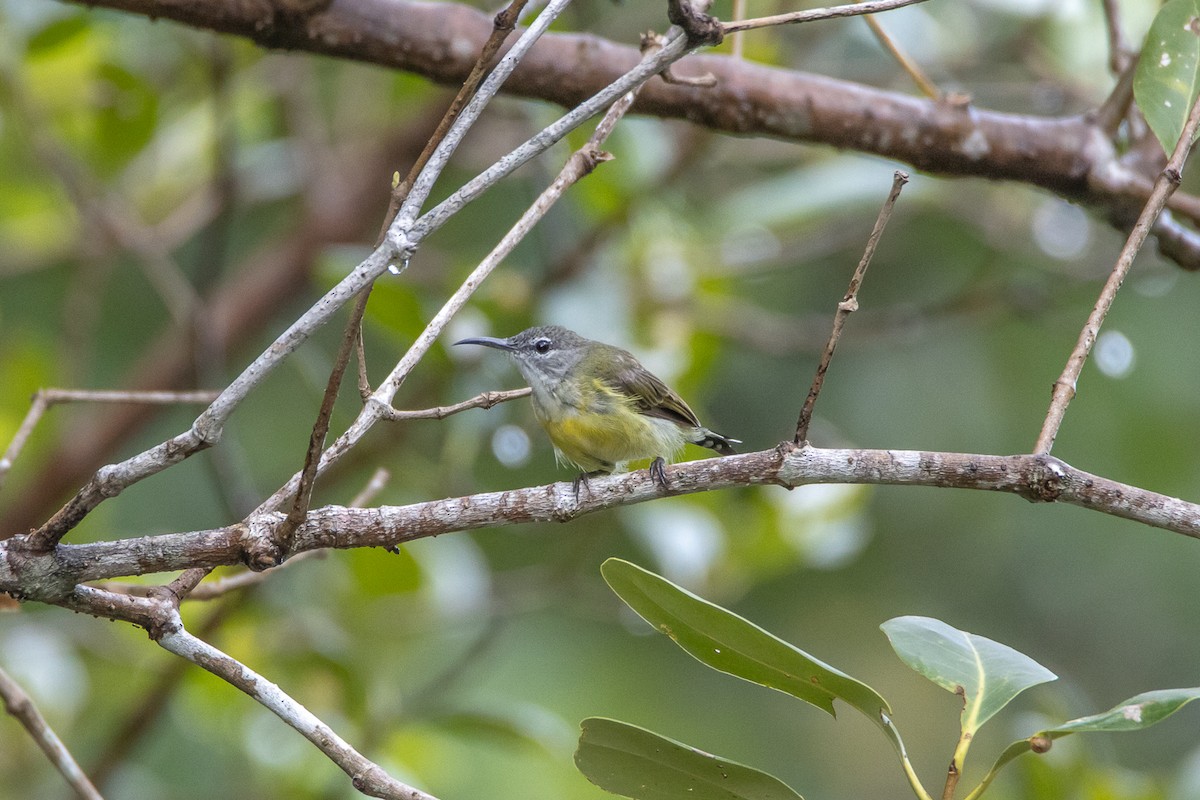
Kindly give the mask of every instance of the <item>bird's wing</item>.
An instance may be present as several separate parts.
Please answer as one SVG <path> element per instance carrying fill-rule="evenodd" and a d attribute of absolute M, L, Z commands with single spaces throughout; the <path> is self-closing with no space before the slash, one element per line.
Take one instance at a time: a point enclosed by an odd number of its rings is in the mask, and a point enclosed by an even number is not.
<path fill-rule="evenodd" d="M 612 377 L 607 381 L 617 393 L 632 398 L 635 410 L 644 415 L 665 419 L 686 426 L 701 427 L 697 417 L 684 400 L 658 378 L 643 367 L 630 353 L 614 348 Z"/>

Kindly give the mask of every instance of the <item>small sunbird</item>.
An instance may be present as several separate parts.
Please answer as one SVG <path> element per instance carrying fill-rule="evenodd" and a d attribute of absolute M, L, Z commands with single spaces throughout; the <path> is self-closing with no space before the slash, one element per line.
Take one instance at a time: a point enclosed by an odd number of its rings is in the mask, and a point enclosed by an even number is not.
<path fill-rule="evenodd" d="M 550 438 L 558 461 L 576 466 L 583 472 L 575 480 L 575 489 L 589 477 L 614 472 L 631 460 L 654 458 L 648 469 L 655 482 L 666 488 L 665 462 L 675 456 L 689 442 L 725 455 L 736 453 L 732 445 L 741 443 L 704 427 L 684 400 L 626 350 L 586 338 L 566 328 L 551 325 L 530 328 L 508 338 L 477 337 L 460 340 L 454 345 L 475 344 L 507 351 L 531 388 L 534 414 Z"/>

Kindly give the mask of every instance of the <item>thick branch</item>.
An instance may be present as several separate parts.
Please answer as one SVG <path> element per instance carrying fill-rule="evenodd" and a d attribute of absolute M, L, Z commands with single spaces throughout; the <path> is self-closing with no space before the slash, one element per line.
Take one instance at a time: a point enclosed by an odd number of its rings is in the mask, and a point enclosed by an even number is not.
<path fill-rule="evenodd" d="M 911 451 L 795 448 L 788 444 L 777 449 L 668 466 L 669 490 L 661 489 L 644 471 L 593 480 L 578 501 L 570 482 L 366 510 L 329 506 L 312 510 L 294 535 L 285 557 L 309 550 L 329 548 L 386 547 L 451 532 L 532 522 L 568 521 L 581 515 L 673 494 L 685 494 L 739 486 L 773 484 L 791 487 L 815 483 L 917 485 L 1008 492 L 1035 502 L 1064 502 L 1200 539 L 1200 505 L 1086 473 L 1048 455 L 1005 456 Z M 61 545 L 47 553 L 26 548 L 24 536 L 0 542 L 0 590 L 27 599 L 60 603 L 81 582 L 199 567 L 206 568 L 244 563 L 261 568 L 273 565 L 278 555 L 275 533 L 285 516 L 273 512 L 252 517 L 249 522 L 218 529 L 73 545 Z"/>
<path fill-rule="evenodd" d="M 707 90 L 655 80 L 646 85 L 633 111 L 686 120 L 723 131 L 826 144 L 896 159 L 928 172 L 1015 180 L 1045 187 L 1067 196 L 1104 203 L 1118 190 L 1105 171 L 1117 168 L 1112 145 L 1102 131 L 1085 117 L 1040 118 L 936 102 L 806 73 L 774 68 L 720 56 L 691 55 L 679 71 L 688 74 L 712 73 L 719 82 Z M 101 5 L 247 37 L 267 47 L 304 50 L 411 71 L 443 83 L 458 84 L 469 74 L 477 52 L 493 28 L 490 16 L 460 4 L 415 2 L 411 0 L 335 0 L 320 14 L 282 18 L 269 3 L 196 3 L 179 0 L 101 0 L 87 5 Z M 586 34 L 552 33 L 542 38 L 505 84 L 504 92 L 574 107 L 634 66 L 640 57 L 636 48 Z"/>

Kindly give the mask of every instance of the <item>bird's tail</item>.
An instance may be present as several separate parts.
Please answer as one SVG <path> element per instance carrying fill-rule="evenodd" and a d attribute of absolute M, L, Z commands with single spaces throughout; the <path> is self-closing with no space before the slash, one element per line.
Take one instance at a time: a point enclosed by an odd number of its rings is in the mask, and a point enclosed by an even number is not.
<path fill-rule="evenodd" d="M 697 439 L 691 440 L 698 445 L 713 450 L 721 455 L 731 455 L 737 452 L 733 445 L 743 443 L 739 440 L 727 437 L 705 428 L 697 428 Z"/>

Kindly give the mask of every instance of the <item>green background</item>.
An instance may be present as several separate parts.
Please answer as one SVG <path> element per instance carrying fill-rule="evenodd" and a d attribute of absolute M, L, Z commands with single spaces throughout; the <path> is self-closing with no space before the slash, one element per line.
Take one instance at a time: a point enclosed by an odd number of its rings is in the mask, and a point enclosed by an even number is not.
<path fill-rule="evenodd" d="M 707 670 L 635 618 L 605 586 L 598 565 L 623 556 L 727 607 L 878 689 L 890 701 L 919 775 L 937 787 L 957 739 L 958 702 L 897 660 L 878 624 L 904 614 L 927 615 L 1020 649 L 1061 677 L 1024 694 L 979 733 L 964 785 L 1009 741 L 1150 689 L 1200 684 L 1196 541 L 1080 509 L 1030 504 L 1014 497 L 925 488 L 812 486 L 791 492 L 770 486 L 670 499 L 552 524 L 448 535 L 401 549 L 339 552 L 288 569 L 232 608 L 210 640 L 282 686 L 373 760 L 444 800 L 491 797 L 573 800 L 604 798 L 571 765 L 578 721 L 592 715 L 619 718 L 775 774 L 807 798 L 903 797 L 908 791 L 889 744 L 866 719 L 844 712 L 836 721 L 795 700 Z M 305 186 L 388 138 L 428 129 L 451 95 L 408 74 L 275 51 L 161 22 L 45 1 L 0 2 L 0 443 L 10 440 L 37 387 L 122 388 L 150 342 L 175 323 L 131 254 L 95 230 L 64 187 L 47 142 L 117 209 L 157 226 L 231 176 L 234 198 L 213 219 L 190 223 L 171 254 L 200 292 L 294 238 L 305 206 L 340 198 Z M 419 409 L 522 383 L 498 352 L 450 352 L 449 341 L 555 321 L 632 350 L 686 398 L 707 425 L 762 450 L 790 437 L 829 324 L 898 164 L 823 147 L 717 135 L 680 123 L 628 117 L 606 145 L 616 157 L 574 188 L 483 288 L 402 389 L 396 405 Z M 1085 210 L 1024 186 L 913 174 L 880 246 L 824 387 L 810 438 L 818 445 L 1008 453 L 1031 450 L 1058 375 L 1123 238 Z M 1200 481 L 1200 284 L 1146 247 L 1105 325 L 1100 351 L 1087 366 L 1053 452 L 1076 467 L 1170 495 L 1195 499 Z M 1100 103 L 1111 86 L 1100 3 L 978 2 L 934 2 L 883 16 L 880 21 L 943 89 L 969 92 L 978 106 L 1037 115 L 1078 114 Z M 298 469 L 344 316 L 268 378 L 235 415 L 219 453 L 205 452 L 101 505 L 68 539 L 76 542 L 228 525 Z M 268 712 L 208 674 L 192 669 L 106 788 L 113 798 L 356 797 L 342 773 Z M 27 688 L 84 766 L 90 768 L 173 659 L 132 628 L 30 605 L 0 618 L 0 663 Z M 375 503 L 392 504 L 565 480 L 525 401 L 448 418 L 380 427 L 318 488 L 316 503 L 347 503 L 379 465 L 393 476 Z M 1144 734 L 1071 738 L 1011 766 L 988 793 L 997 798 L 1188 798 L 1200 796 L 1197 711 L 1190 708 Z M 379 281 L 366 316 L 370 374 L 378 382 L 451 292 L 559 168 L 568 150 L 561 145 L 470 206 L 423 247 L 404 276 Z M 745 57 L 912 94 L 911 85 L 858 19 L 751 34 Z M 207 359 L 199 385 L 222 385 L 366 253 L 382 218 L 393 164 L 375 177 L 377 199 L 356 240 L 326 244 L 311 277 L 225 359 Z M 558 108 L 500 97 L 466 141 L 435 191 L 435 200 L 555 118 Z M 0 718 L 0 798 L 66 796 L 64 785 L 16 722 Z M 0 518 L 47 469 L 52 444 L 87 432 L 95 410 L 60 406 L 44 419 L 0 494 Z M 657 5 L 580 0 L 556 26 L 625 40 L 666 22 Z M 186 428 L 195 409 L 160 412 L 108 457 L 126 457 Z M 1122 3 L 1132 42 L 1148 27 L 1155 3 Z M 530 451 L 501 460 L 493 443 L 513 427 L 528 434 Z M 348 385 L 334 415 L 335 433 L 352 421 L 358 401 Z M 216 606 L 193 603 L 184 617 L 197 626 Z"/>

